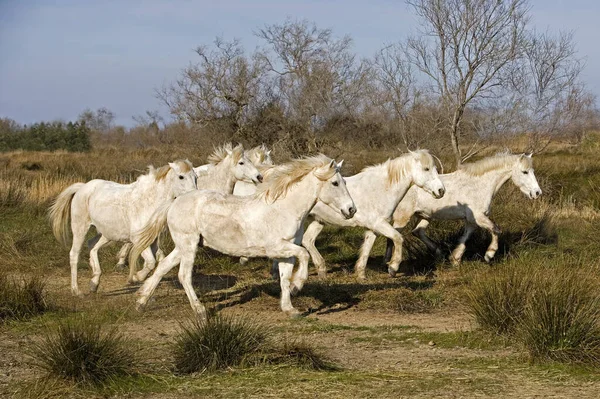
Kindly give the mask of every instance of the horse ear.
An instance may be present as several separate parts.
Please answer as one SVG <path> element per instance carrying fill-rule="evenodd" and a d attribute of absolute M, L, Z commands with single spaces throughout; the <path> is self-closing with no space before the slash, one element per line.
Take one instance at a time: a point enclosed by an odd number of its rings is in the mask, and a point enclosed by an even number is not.
<path fill-rule="evenodd" d="M 271 153 L 271 150 L 266 150 L 266 154 L 268 157 Z"/>
<path fill-rule="evenodd" d="M 525 156 L 529 158 L 531 158 L 533 154 L 534 153 L 528 152 L 530 153 L 526 153 Z"/>
<path fill-rule="evenodd" d="M 341 168 L 343 164 L 344 160 L 341 160 L 338 164 L 337 162 L 336 168 L 337 166 L 337 169 L 341 169 Z"/>
<path fill-rule="evenodd" d="M 331 169 L 336 167 L 335 166 L 336 164 L 334 159 L 332 159 L 329 164 L 329 168 Z"/>
<path fill-rule="evenodd" d="M 233 151 L 228 149 L 226 149 L 227 154 L 230 156 L 232 155 Z"/>
<path fill-rule="evenodd" d="M 173 162 L 169 162 L 168 164 L 171 169 L 176 170 L 177 170 L 177 164 Z"/>

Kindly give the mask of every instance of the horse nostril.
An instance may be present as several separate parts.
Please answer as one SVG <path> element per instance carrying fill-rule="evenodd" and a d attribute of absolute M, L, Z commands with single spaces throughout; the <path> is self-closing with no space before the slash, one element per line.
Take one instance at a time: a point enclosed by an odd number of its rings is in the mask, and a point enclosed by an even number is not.
<path fill-rule="evenodd" d="M 261 184 L 263 181 L 263 176 L 259 174 L 257 177 L 257 179 Z"/>
<path fill-rule="evenodd" d="M 349 209 L 349 213 L 350 215 L 354 215 L 356 212 L 356 208 L 354 207 L 350 207 Z"/>
<path fill-rule="evenodd" d="M 445 192 L 445 189 L 443 188 L 442 187 L 439 191 L 439 193 L 440 197 L 444 196 Z"/>
<path fill-rule="evenodd" d="M 538 189 L 535 193 L 537 197 L 538 196 L 541 195 L 541 191 L 539 190 Z"/>

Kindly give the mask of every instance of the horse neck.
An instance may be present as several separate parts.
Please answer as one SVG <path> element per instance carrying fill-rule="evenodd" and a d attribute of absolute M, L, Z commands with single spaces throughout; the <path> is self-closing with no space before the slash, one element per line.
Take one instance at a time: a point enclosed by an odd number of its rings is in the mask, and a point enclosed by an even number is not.
<path fill-rule="evenodd" d="M 481 192 L 483 193 L 487 192 L 491 198 L 496 195 L 496 194 L 500 189 L 511 177 L 512 169 L 501 168 L 501 169 L 492 170 L 480 176 L 475 177 L 473 178 L 479 180 L 479 184 L 482 188 Z"/>
<path fill-rule="evenodd" d="M 166 175 L 165 178 L 158 180 L 138 181 L 134 182 L 133 195 L 135 198 L 135 203 L 140 205 L 149 209 L 154 205 L 168 199 L 174 199 L 175 197 L 172 186 L 168 181 Z"/>
<path fill-rule="evenodd" d="M 231 161 L 224 159 L 212 168 L 210 168 L 206 176 L 203 176 L 202 181 L 198 185 L 198 189 L 210 189 L 225 193 L 232 194 L 237 180 L 232 172 Z"/>
<path fill-rule="evenodd" d="M 403 177 L 398 181 L 390 184 L 388 177 L 387 166 L 385 167 L 377 168 L 368 173 L 368 190 L 374 195 L 376 195 L 379 201 L 385 202 L 386 208 L 395 209 L 408 190 L 413 184 L 412 172 Z M 381 193 L 385 193 L 385 195 L 381 195 Z"/>
<path fill-rule="evenodd" d="M 290 188 L 283 198 L 277 200 L 276 202 L 279 207 L 285 210 L 288 215 L 293 215 L 300 220 L 304 220 L 317 202 L 321 186 L 319 179 L 312 173 L 311 173 Z"/>

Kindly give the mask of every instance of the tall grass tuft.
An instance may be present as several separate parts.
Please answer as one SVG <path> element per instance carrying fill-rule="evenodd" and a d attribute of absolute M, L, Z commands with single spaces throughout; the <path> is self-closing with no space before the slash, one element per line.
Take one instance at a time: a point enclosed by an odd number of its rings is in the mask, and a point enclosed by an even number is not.
<path fill-rule="evenodd" d="M 550 360 L 571 363 L 582 363 L 600 365 L 600 295 L 597 291 L 598 287 L 585 280 L 586 276 L 576 272 L 562 271 L 557 273 L 541 275 L 534 292 L 529 301 L 519 326 L 519 335 L 532 360 Z"/>
<path fill-rule="evenodd" d="M 129 343 L 114 327 L 105 331 L 99 322 L 85 318 L 81 318 L 74 321 L 61 322 L 54 330 L 47 330 L 41 341 L 34 344 L 30 352 L 36 363 L 51 376 L 79 383 L 94 385 L 100 385 L 121 377 L 135 374 L 138 363 L 131 350 Z"/>
<path fill-rule="evenodd" d="M 480 326 L 484 329 L 497 334 L 510 334 L 514 333 L 518 323 L 522 318 L 532 287 L 532 280 L 524 275 L 528 270 L 516 268 L 510 264 L 488 273 L 483 273 L 475 277 L 471 285 L 467 291 L 468 305 L 471 312 Z"/>
<path fill-rule="evenodd" d="M 216 314 L 203 321 L 194 320 L 186 324 L 182 324 L 182 331 L 176 339 L 174 348 L 175 370 L 180 373 L 190 373 L 206 371 L 213 371 L 243 365 L 247 360 L 260 354 L 268 343 L 269 332 L 266 327 L 247 318 L 227 316 Z"/>
<path fill-rule="evenodd" d="M 28 280 L 24 280 L 20 283 L 10 279 L 4 274 L 0 274 L 0 321 L 12 319 L 23 320 L 45 312 L 50 307 L 46 299 L 45 288 L 45 284 L 39 277 L 34 277 Z"/>

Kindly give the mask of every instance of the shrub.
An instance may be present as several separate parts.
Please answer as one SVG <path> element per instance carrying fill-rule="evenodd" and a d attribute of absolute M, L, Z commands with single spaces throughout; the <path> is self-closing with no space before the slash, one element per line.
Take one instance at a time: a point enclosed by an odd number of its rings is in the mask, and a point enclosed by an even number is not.
<path fill-rule="evenodd" d="M 113 328 L 104 331 L 101 325 L 95 321 L 82 318 L 76 320 L 60 323 L 56 329 L 47 331 L 40 342 L 33 345 L 31 352 L 32 356 L 39 366 L 47 371 L 49 375 L 76 382 L 96 385 L 105 383 L 116 378 L 134 374 L 137 365 L 137 361 L 129 347 L 128 341 Z"/>
<path fill-rule="evenodd" d="M 243 365 L 252 356 L 257 356 L 267 345 L 268 331 L 264 326 L 246 318 L 225 316 L 218 314 L 209 317 L 205 322 L 196 320 L 182 325 L 182 331 L 176 339 L 174 350 L 175 364 L 175 370 L 180 373 L 192 373 L 206 370 L 210 371 Z"/>
<path fill-rule="evenodd" d="M 45 289 L 45 283 L 37 277 L 34 277 L 29 280 L 24 280 L 21 284 L 8 278 L 5 274 L 0 274 L 0 321 L 4 320 L 13 319 L 22 320 L 42 313 L 48 310 L 48 304 L 46 300 Z"/>
<path fill-rule="evenodd" d="M 570 271 L 561 272 L 543 275 L 528 303 L 519 326 L 519 335 L 532 360 L 551 360 L 570 363 L 577 363 L 600 364 L 600 297 L 597 292 L 597 287 L 593 284 L 586 282 L 585 277 L 578 273 Z"/>
<path fill-rule="evenodd" d="M 532 286 L 531 279 L 524 275 L 528 272 L 525 268 L 520 269 L 511 265 L 507 265 L 489 273 L 481 274 L 475 277 L 467 293 L 468 305 L 477 322 L 484 329 L 499 334 L 513 334 L 517 324 L 523 315 Z"/>

